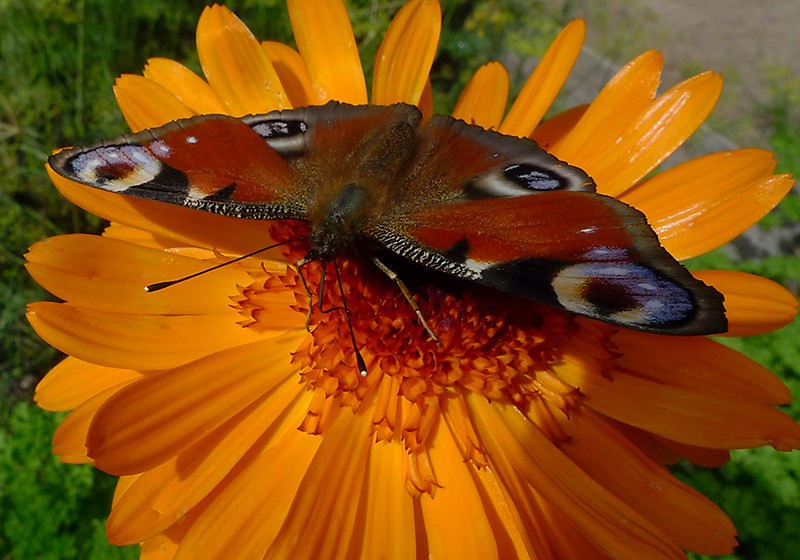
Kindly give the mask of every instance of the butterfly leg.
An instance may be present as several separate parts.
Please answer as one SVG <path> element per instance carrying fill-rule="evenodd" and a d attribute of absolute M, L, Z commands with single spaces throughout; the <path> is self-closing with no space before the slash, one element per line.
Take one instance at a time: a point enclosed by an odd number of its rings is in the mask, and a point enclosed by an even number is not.
<path fill-rule="evenodd" d="M 434 342 L 436 343 L 437 347 L 441 347 L 440 341 L 430 327 L 422 314 L 419 306 L 412 296 L 406 285 L 398 275 L 374 256 L 371 258 L 375 265 L 394 282 L 396 283 L 411 307 L 419 319 L 424 328 Z"/>
<path fill-rule="evenodd" d="M 304 258 L 296 262 L 295 265 L 302 284 L 307 294 L 308 300 L 308 311 L 305 326 L 306 331 L 311 333 L 310 327 L 310 323 L 312 315 L 313 307 L 312 303 L 313 299 L 312 293 L 300 268 L 313 261 Z"/>
<path fill-rule="evenodd" d="M 335 268 L 337 281 L 340 293 L 342 297 L 343 304 L 342 308 L 344 309 L 350 334 L 351 340 L 353 347 L 359 372 L 362 377 L 367 377 L 367 370 L 365 362 L 359 350 L 356 342 L 351 319 L 350 311 L 346 302 L 346 297 L 343 291 L 339 269 L 337 260 L 332 260 Z M 321 300 L 320 302 L 320 310 L 321 308 Z M 332 309 L 327 311 L 332 311 Z"/>
<path fill-rule="evenodd" d="M 324 313 L 329 313 L 336 310 L 343 309 L 345 313 L 359 373 L 363 377 L 367 377 L 367 371 L 366 364 L 358 348 L 356 343 L 351 320 L 349 308 L 347 306 L 340 277 L 338 263 L 334 260 L 333 262 L 336 272 L 337 281 L 343 302 L 343 306 L 338 306 L 327 310 L 323 309 L 322 297 L 323 291 L 326 268 L 324 262 L 322 262 L 322 268 L 320 286 L 320 291 L 318 296 L 320 312 Z M 310 323 L 313 307 L 312 303 L 313 297 L 312 293 L 302 273 L 301 267 L 317 259 L 309 259 L 305 258 L 295 263 L 302 284 L 307 294 L 308 300 L 308 311 L 305 328 L 310 333 Z"/>
<path fill-rule="evenodd" d="M 308 286 L 304 276 L 299 268 L 311 262 L 313 262 L 317 259 L 307 259 L 305 258 L 295 263 L 302 283 L 307 295 L 309 303 L 306 324 L 306 330 L 310 332 L 310 324 L 313 308 L 313 295 Z M 336 306 L 328 309 L 324 309 L 323 304 L 323 298 L 326 274 L 326 269 L 325 264 L 321 261 L 317 261 L 322 264 L 320 280 L 320 285 L 318 295 L 318 305 L 320 312 L 325 314 L 338 310 L 345 309 L 345 306 Z"/>

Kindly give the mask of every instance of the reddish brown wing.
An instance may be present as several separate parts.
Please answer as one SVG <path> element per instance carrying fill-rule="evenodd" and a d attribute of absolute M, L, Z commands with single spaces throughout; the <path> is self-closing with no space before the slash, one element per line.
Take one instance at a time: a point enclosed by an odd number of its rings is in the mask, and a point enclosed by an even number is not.
<path fill-rule="evenodd" d="M 439 115 L 420 131 L 420 153 L 398 198 L 408 210 L 375 229 L 373 236 L 395 253 L 444 272 L 606 322 L 644 331 L 678 335 L 719 333 L 727 329 L 722 294 L 695 279 L 662 248 L 642 213 L 612 198 L 595 194 L 594 183 L 586 174 L 540 149 L 534 141 L 501 135 Z"/>
<path fill-rule="evenodd" d="M 459 200 L 473 200 L 501 197 L 516 197 L 551 191 L 595 192 L 594 182 L 585 172 L 562 161 L 541 149 L 530 139 L 510 137 L 437 114 L 419 133 L 418 154 L 406 180 L 400 183 L 395 198 L 404 207 L 417 208 Z"/>
<path fill-rule="evenodd" d="M 315 205 L 349 182 L 368 178 L 363 161 L 365 154 L 376 154 L 375 140 L 384 137 L 387 129 L 401 122 L 410 130 L 416 130 L 421 115 L 415 108 L 405 105 L 386 107 L 354 106 L 332 102 L 326 105 L 245 117 L 238 119 L 221 115 L 200 116 L 170 123 L 162 127 L 120 137 L 95 145 L 64 150 L 49 158 L 50 167 L 67 178 L 100 189 L 194 208 L 209 212 L 250 219 L 309 219 Z M 379 179 L 376 184 L 364 186 L 378 190 Z"/>
<path fill-rule="evenodd" d="M 296 198 L 296 174 L 286 160 L 249 126 L 240 120 L 220 115 L 207 115 L 170 123 L 162 127 L 120 137 L 95 145 L 64 150 L 50 157 L 49 162 L 54 170 L 69 179 L 98 188 L 127 195 L 191 207 L 231 216 L 261 218 L 302 218 L 301 213 L 293 203 Z"/>
<path fill-rule="evenodd" d="M 557 190 L 510 198 L 493 198 L 444 204 L 416 213 L 403 230 L 380 235 L 384 244 L 393 251 L 448 273 L 599 320 L 639 330 L 676 335 L 723 333 L 727 328 L 721 294 L 694 278 L 663 249 L 641 213 L 615 199 L 597 194 Z"/>

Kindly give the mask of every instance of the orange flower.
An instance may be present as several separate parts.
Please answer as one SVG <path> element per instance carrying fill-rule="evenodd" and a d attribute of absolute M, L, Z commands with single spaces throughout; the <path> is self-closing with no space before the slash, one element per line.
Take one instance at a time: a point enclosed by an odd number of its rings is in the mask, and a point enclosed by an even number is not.
<path fill-rule="evenodd" d="M 32 277 L 65 302 L 31 304 L 29 320 L 41 337 L 69 355 L 40 382 L 35 400 L 47 410 L 72 410 L 54 436 L 55 451 L 65 462 L 93 464 L 120 477 L 107 531 L 112 544 L 142 543 L 142 558 L 684 558 L 683 549 L 706 554 L 728 554 L 736 543 L 734 526 L 715 505 L 671 476 L 663 466 L 682 457 L 709 467 L 726 462 L 729 449 L 770 445 L 782 451 L 800 447 L 800 428 L 774 405 L 790 402 L 789 390 L 771 373 L 733 350 L 705 337 L 669 337 L 626 330 L 595 322 L 478 287 L 453 293 L 440 284 L 418 286 L 423 314 L 441 337 L 440 349 L 429 339 L 395 285 L 358 260 L 340 261 L 342 289 L 349 297 L 355 341 L 368 366 L 365 379 L 356 372 L 347 323 L 341 313 L 312 313 L 311 334 L 305 328 L 308 299 L 292 264 L 304 256 L 301 250 L 274 250 L 156 293 L 144 293 L 145 285 L 186 275 L 296 234 L 288 223 L 238 220 L 82 187 L 53 174 L 53 182 L 71 201 L 112 222 L 102 236 L 64 235 L 34 245 L 27 256 Z M 681 260 L 717 247 L 759 220 L 793 185 L 788 176 L 774 176 L 772 154 L 755 149 L 712 154 L 644 179 L 696 129 L 710 112 L 722 87 L 719 75 L 703 73 L 656 97 L 662 58 L 648 51 L 621 70 L 591 105 L 566 111 L 539 125 L 580 51 L 585 25 L 575 20 L 559 35 L 504 118 L 509 77 L 497 62 L 482 67 L 464 91 L 454 115 L 510 135 L 527 136 L 595 178 L 599 189 L 644 211 L 665 247 Z M 152 59 L 141 76 L 121 76 L 114 87 L 122 110 L 133 131 L 212 111 L 240 115 L 338 100 L 362 105 L 368 98 L 356 44 L 342 3 L 288 0 L 299 52 L 279 43 L 258 43 L 242 22 L 222 6 L 206 8 L 197 27 L 198 50 L 206 81 L 172 60 Z M 429 116 L 433 102 L 428 77 L 440 31 L 440 9 L 436 0 L 412 0 L 395 16 L 375 59 L 372 103 L 415 103 Z M 769 332 L 792 321 L 798 303 L 786 290 L 768 280 L 740 273 L 709 271 L 696 274 L 725 294 L 731 335 Z M 309 267 L 306 278 L 315 294 L 321 270 Z M 326 307 L 341 303 L 337 290 L 326 291 Z"/>

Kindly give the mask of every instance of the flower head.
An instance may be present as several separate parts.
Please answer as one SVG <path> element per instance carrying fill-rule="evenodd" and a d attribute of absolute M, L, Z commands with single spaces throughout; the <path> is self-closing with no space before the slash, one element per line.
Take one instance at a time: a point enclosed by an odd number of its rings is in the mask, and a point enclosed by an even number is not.
<path fill-rule="evenodd" d="M 158 292 L 146 293 L 141 287 L 193 273 L 275 242 L 303 237 L 304 225 L 235 219 L 90 189 L 54 175 L 53 182 L 71 201 L 112 222 L 102 236 L 64 235 L 39 243 L 28 254 L 30 273 L 64 303 L 32 303 L 28 318 L 41 337 L 69 355 L 40 382 L 35 399 L 46 410 L 72 410 L 55 435 L 56 451 L 65 462 L 90 463 L 120 477 L 107 531 L 113 544 L 142 543 L 142 557 L 441 558 L 681 558 L 684 550 L 723 555 L 735 545 L 735 529 L 719 508 L 669 475 L 663 466 L 682 457 L 703 465 L 722 465 L 730 449 L 768 445 L 784 450 L 800 447 L 800 427 L 773 406 L 790 401 L 788 389 L 765 368 L 706 337 L 667 337 L 614 327 L 484 288 L 415 275 L 412 288 L 423 315 L 440 340 L 436 345 L 397 286 L 368 261 L 354 257 L 328 265 L 330 282 L 323 288 L 323 264 L 289 267 L 306 256 L 301 243 L 290 243 Z M 585 27 L 575 20 L 559 35 L 505 116 L 508 76 L 497 62 L 480 68 L 462 94 L 453 116 L 509 135 L 532 137 L 557 157 L 588 172 L 602 191 L 644 211 L 664 247 L 680 260 L 714 249 L 760 219 L 792 187 L 790 177 L 772 174 L 775 162 L 767 151 L 739 150 L 706 156 L 648 177 L 708 116 L 721 90 L 720 76 L 702 73 L 656 97 L 662 58 L 650 51 L 624 67 L 589 106 L 571 109 L 540 124 L 580 51 Z M 429 74 L 440 31 L 440 9 L 436 0 L 411 0 L 395 17 L 377 54 L 370 99 L 345 7 L 339 2 L 288 1 L 298 52 L 280 43 L 258 43 L 241 21 L 223 6 L 205 8 L 196 38 L 205 80 L 172 60 L 152 59 L 141 76 L 120 76 L 115 89 L 123 114 L 134 131 L 197 114 L 223 112 L 236 116 L 339 100 L 355 104 L 415 103 L 427 118 L 433 110 Z M 787 291 L 766 279 L 738 273 L 708 271 L 695 274 L 724 293 L 731 336 L 767 332 L 792 321 L 797 303 Z M 364 357 L 366 377 L 355 368 L 357 350 Z"/>

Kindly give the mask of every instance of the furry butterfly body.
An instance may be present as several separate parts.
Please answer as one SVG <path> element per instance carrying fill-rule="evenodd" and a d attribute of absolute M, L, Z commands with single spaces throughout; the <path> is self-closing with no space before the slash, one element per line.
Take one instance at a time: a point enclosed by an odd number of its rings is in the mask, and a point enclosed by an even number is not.
<path fill-rule="evenodd" d="M 447 274 L 489 286 L 615 325 L 661 334 L 690 335 L 724 332 L 727 328 L 722 295 L 694 278 L 662 248 L 642 213 L 612 198 L 595 193 L 595 184 L 585 172 L 558 160 L 527 139 L 508 137 L 441 115 L 422 126 L 419 110 L 408 105 L 354 106 L 332 102 L 326 105 L 238 118 L 217 115 L 199 116 L 91 146 L 68 149 L 50 157 L 50 166 L 63 177 L 101 189 L 245 219 L 283 219 L 307 221 L 310 231 L 307 259 L 328 262 L 347 253 L 380 249 Z"/>

